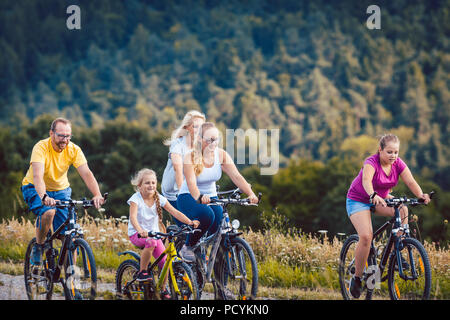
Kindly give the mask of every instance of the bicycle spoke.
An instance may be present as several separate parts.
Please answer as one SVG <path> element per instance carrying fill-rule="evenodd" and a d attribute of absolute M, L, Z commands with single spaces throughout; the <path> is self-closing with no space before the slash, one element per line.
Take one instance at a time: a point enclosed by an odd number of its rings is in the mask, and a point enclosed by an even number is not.
<path fill-rule="evenodd" d="M 189 300 L 194 300 L 198 299 L 198 288 L 196 279 L 190 267 L 185 263 L 183 262 L 173 263 L 174 278 L 176 283 L 176 289 L 174 283 L 170 282 L 170 286 L 172 299 Z M 178 291 L 175 290 L 178 289 Z"/>
<path fill-rule="evenodd" d="M 243 300 L 253 299 L 256 297 L 257 285 L 257 272 L 256 261 L 249 245 L 242 239 L 236 238 L 228 251 L 222 257 L 220 263 L 218 284 L 220 288 L 219 292 L 224 299 Z"/>
<path fill-rule="evenodd" d="M 95 299 L 97 287 L 97 279 L 95 262 L 92 251 L 86 241 L 82 239 L 74 239 L 74 248 L 69 251 L 68 260 L 69 264 L 66 270 L 66 285 L 68 289 L 72 299 L 78 300 Z"/>
<path fill-rule="evenodd" d="M 402 274 L 401 275 L 398 266 L 399 262 L 397 258 L 393 257 L 390 264 L 389 275 L 389 281 L 391 297 L 393 299 L 413 300 L 422 299 L 426 299 L 429 297 L 431 284 L 431 272 L 428 258 L 425 250 L 421 244 L 415 239 L 408 238 L 403 240 L 404 244 L 404 248 L 400 251 L 401 257 Z"/>
<path fill-rule="evenodd" d="M 29 300 L 38 300 L 51 299 L 53 292 L 53 284 L 50 278 L 50 274 L 47 268 L 47 259 L 45 251 L 42 257 L 42 263 L 38 266 L 33 266 L 30 262 L 31 251 L 35 244 L 35 238 L 29 244 L 25 255 L 24 276 L 26 292 Z"/>
<path fill-rule="evenodd" d="M 116 276 L 116 290 L 118 299 L 139 300 L 144 300 L 145 296 L 145 284 L 136 281 L 137 274 L 139 271 L 139 263 L 134 260 L 127 260 L 122 262 L 118 269 Z"/>

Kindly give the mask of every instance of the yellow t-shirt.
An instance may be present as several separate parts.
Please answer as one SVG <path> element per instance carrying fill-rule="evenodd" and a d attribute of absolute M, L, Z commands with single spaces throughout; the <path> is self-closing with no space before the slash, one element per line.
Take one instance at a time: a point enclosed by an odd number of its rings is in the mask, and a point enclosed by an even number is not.
<path fill-rule="evenodd" d="M 71 164 L 76 168 L 88 162 L 87 161 L 80 147 L 71 142 L 69 142 L 65 149 L 61 152 L 58 152 L 53 149 L 51 142 L 51 138 L 49 137 L 36 143 L 32 151 L 30 163 L 30 166 L 22 182 L 22 185 L 33 184 L 33 171 L 31 163 L 36 162 L 44 164 L 44 181 L 47 191 L 59 191 L 68 188 L 70 185 L 67 176 L 68 170 Z"/>

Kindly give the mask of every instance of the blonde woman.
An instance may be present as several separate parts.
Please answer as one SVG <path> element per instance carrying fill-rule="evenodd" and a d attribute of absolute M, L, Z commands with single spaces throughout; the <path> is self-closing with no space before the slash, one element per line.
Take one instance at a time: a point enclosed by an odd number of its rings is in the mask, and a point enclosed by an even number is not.
<path fill-rule="evenodd" d="M 200 127 L 205 121 L 205 115 L 199 111 L 191 110 L 184 117 L 179 127 L 173 131 L 170 138 L 164 142 L 165 145 L 170 146 L 167 165 L 164 171 L 161 186 L 162 195 L 167 198 L 173 207 L 177 208 L 177 196 L 184 179 L 183 170 L 183 158 L 188 151 L 192 149 Z M 180 221 L 174 220 L 179 225 L 180 225 Z"/>
<path fill-rule="evenodd" d="M 170 204 L 165 197 L 158 194 L 157 189 L 157 178 L 156 173 L 152 170 L 144 168 L 137 173 L 131 182 L 137 192 L 133 194 L 127 202 L 130 206 L 129 214 L 128 235 L 133 244 L 143 249 L 140 262 L 140 271 L 138 275 L 137 281 L 145 281 L 149 279 L 147 268 L 152 255 L 157 259 L 165 249 L 164 245 L 160 239 L 148 238 L 148 231 L 161 232 L 165 232 L 159 228 L 162 223 L 162 208 L 166 209 L 173 216 L 184 223 L 196 227 L 198 226 L 198 221 L 192 221 Z M 166 258 L 164 257 L 159 264 L 159 268 L 162 269 Z M 163 296 L 168 294 L 164 292 Z"/>
<path fill-rule="evenodd" d="M 193 150 L 185 156 L 183 163 L 183 167 L 185 178 L 181 187 L 177 201 L 178 208 L 189 217 L 200 222 L 200 227 L 201 231 L 194 234 L 189 234 L 187 238 L 186 243 L 181 250 L 180 253 L 186 261 L 192 262 L 195 258 L 192 247 L 206 231 L 210 234 L 216 232 L 223 215 L 221 206 L 207 206 L 211 198 L 217 197 L 216 183 L 221 177 L 223 171 L 228 175 L 235 185 L 248 195 L 251 203 L 258 203 L 258 199 L 245 179 L 239 172 L 229 154 L 223 149 L 218 147 L 219 137 L 219 131 L 212 122 L 206 122 L 201 126 L 198 139 Z"/>

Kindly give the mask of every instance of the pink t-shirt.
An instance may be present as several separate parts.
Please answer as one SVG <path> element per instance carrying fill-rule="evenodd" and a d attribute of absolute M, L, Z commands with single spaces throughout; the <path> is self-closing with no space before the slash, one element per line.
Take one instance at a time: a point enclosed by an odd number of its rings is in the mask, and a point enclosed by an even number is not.
<path fill-rule="evenodd" d="M 386 198 L 390 190 L 397 185 L 400 175 L 407 166 L 399 157 L 392 165 L 391 171 L 389 176 L 383 171 L 380 162 L 379 154 L 378 153 L 371 156 L 366 159 L 363 166 L 366 164 L 370 164 L 375 170 L 375 172 L 372 180 L 372 184 L 374 189 L 381 198 Z M 347 198 L 365 203 L 370 203 L 370 198 L 363 187 L 362 183 L 363 167 L 357 176 L 353 181 L 347 193 Z"/>

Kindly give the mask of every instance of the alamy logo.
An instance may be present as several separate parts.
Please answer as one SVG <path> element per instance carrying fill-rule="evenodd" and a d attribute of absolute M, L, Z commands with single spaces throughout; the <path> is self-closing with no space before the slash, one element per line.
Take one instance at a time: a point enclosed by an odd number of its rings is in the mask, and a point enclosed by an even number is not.
<path fill-rule="evenodd" d="M 274 175 L 278 172 L 279 166 L 279 140 L 280 134 L 279 129 L 259 129 L 258 131 L 254 129 L 248 129 L 244 131 L 243 129 L 226 129 L 226 150 L 235 161 L 236 164 L 261 165 L 260 174 L 263 175 Z M 248 154 L 247 151 L 247 145 L 246 141 L 248 141 Z"/>
<path fill-rule="evenodd" d="M 66 19 L 66 25 L 69 30 L 73 30 L 75 29 L 80 30 L 81 28 L 81 11 L 79 6 L 75 5 L 71 5 L 67 7 L 66 12 L 66 13 L 71 15 Z"/>
<path fill-rule="evenodd" d="M 367 8 L 366 12 L 367 14 L 371 14 L 368 18 L 366 22 L 366 24 L 367 28 L 371 30 L 376 29 L 381 29 L 381 11 L 379 6 L 375 5 L 371 5 Z"/>
<path fill-rule="evenodd" d="M 367 269 L 366 271 L 369 276 L 366 281 L 367 288 L 370 290 L 376 289 L 380 289 L 381 277 L 380 270 L 377 265 L 370 265 Z"/>

